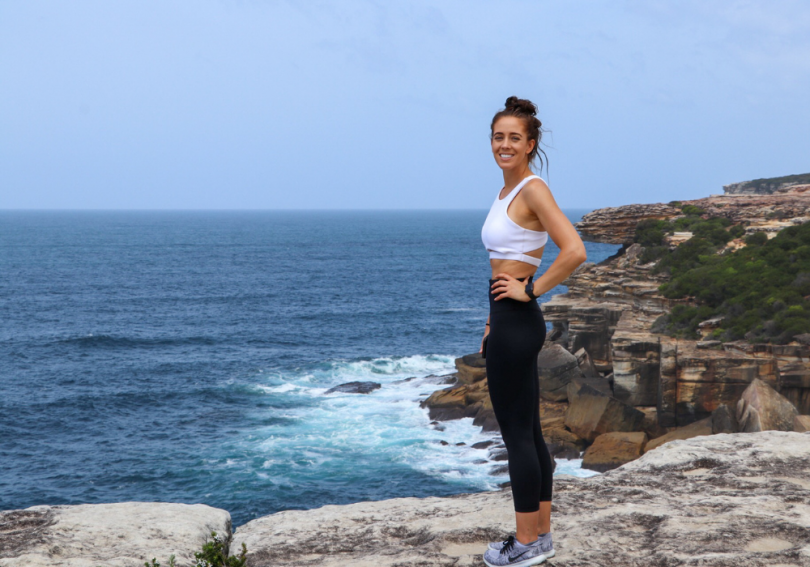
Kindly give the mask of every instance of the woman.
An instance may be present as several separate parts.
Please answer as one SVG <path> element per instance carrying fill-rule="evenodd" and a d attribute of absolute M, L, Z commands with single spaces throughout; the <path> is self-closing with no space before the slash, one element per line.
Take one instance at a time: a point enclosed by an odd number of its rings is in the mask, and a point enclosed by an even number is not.
<path fill-rule="evenodd" d="M 542 123 L 535 117 L 537 107 L 528 100 L 509 97 L 503 110 L 494 115 L 491 125 L 491 149 L 496 162 L 503 171 L 504 185 L 493 204 L 482 230 L 482 240 L 489 253 L 492 272 L 490 283 L 490 312 L 481 346 L 485 355 L 490 397 L 508 454 L 509 469 L 516 519 L 516 534 L 505 541 L 491 544 L 483 557 L 488 566 L 518 566 L 535 565 L 554 555 L 550 525 L 552 482 L 552 461 L 542 435 L 539 414 L 539 387 L 537 371 L 537 356 L 545 341 L 546 325 L 536 298 L 557 286 L 586 260 L 585 248 L 575 229 L 557 205 L 546 183 L 532 172 L 531 167 L 538 154 Z M 533 279 L 549 236 L 560 249 L 558 257 L 537 280 Z"/>

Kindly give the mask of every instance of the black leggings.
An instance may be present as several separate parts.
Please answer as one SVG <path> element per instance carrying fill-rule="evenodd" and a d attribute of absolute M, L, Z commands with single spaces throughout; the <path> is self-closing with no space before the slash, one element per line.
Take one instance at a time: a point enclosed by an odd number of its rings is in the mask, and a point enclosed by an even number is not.
<path fill-rule="evenodd" d="M 495 414 L 508 454 L 508 465 L 515 512 L 536 512 L 540 501 L 551 501 L 553 471 L 551 457 L 542 434 L 539 412 L 539 386 L 537 370 L 537 356 L 545 341 L 546 329 L 543 314 L 536 300 L 526 302 L 505 298 L 495 301 L 495 294 L 490 294 L 490 331 L 487 341 L 486 365 L 489 393 Z M 495 280 L 489 280 L 490 290 Z"/>

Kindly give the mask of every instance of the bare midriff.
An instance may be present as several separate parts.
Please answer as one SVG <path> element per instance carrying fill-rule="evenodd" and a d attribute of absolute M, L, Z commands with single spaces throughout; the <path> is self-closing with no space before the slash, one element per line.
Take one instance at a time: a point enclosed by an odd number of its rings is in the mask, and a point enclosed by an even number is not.
<path fill-rule="evenodd" d="M 490 259 L 492 274 L 491 278 L 494 279 L 497 274 L 502 273 L 508 274 L 518 279 L 534 275 L 538 268 L 531 264 L 517 260 L 501 259 Z M 527 252 L 525 254 L 532 257 L 541 258 L 545 247 Z"/>

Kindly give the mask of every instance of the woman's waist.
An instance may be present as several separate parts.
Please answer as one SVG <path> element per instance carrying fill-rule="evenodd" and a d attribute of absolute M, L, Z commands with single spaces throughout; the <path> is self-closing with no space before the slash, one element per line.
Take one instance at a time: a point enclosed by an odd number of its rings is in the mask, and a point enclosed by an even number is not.
<path fill-rule="evenodd" d="M 489 294 L 490 312 L 521 310 L 526 311 L 540 311 L 540 307 L 537 300 L 522 301 L 507 297 L 496 299 L 500 294 L 492 293 L 492 285 L 501 278 L 489 279 Z M 519 278 L 514 278 L 522 282 L 526 283 L 533 280 L 533 276 L 527 276 Z"/>

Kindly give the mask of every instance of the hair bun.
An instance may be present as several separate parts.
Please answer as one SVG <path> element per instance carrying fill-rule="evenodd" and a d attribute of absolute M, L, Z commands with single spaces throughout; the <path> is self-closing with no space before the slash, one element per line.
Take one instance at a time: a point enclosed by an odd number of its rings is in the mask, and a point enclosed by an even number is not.
<path fill-rule="evenodd" d="M 537 108 L 535 104 L 528 100 L 519 98 L 515 96 L 511 96 L 506 99 L 505 108 L 507 110 L 530 116 L 536 116 Z"/>

